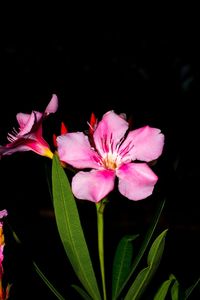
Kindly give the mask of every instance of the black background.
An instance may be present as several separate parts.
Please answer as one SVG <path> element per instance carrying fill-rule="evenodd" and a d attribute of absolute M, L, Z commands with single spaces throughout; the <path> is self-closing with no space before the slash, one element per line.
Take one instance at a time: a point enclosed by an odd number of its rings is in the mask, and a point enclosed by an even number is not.
<path fill-rule="evenodd" d="M 169 228 L 165 253 L 159 275 L 164 281 L 172 272 L 186 289 L 199 277 L 199 161 L 198 157 L 200 80 L 199 71 L 199 40 L 198 25 L 189 21 L 189 14 L 176 16 L 173 25 L 171 16 L 162 20 L 163 16 L 160 12 L 158 21 L 153 25 L 153 15 L 141 14 L 138 18 L 137 13 L 129 14 L 110 11 L 106 14 L 98 14 L 95 9 L 92 14 L 89 8 L 77 14 L 75 9 L 71 17 L 71 10 L 55 10 L 53 6 L 51 13 L 44 10 L 36 14 L 30 10 L 23 14 L 11 13 L 4 21 L 1 33 L 0 66 L 1 107 L 0 112 L 0 145 L 5 144 L 7 134 L 13 126 L 17 127 L 15 116 L 19 112 L 43 111 L 48 103 L 53 93 L 57 94 L 59 101 L 58 111 L 47 119 L 44 125 L 44 136 L 52 147 L 52 133 L 59 134 L 61 120 L 65 122 L 70 131 L 87 129 L 87 123 L 93 111 L 99 120 L 104 112 L 112 109 L 119 113 L 123 112 L 133 119 L 134 128 L 147 125 L 160 128 L 165 135 L 165 149 L 154 168 L 159 177 L 159 181 L 152 196 L 136 204 L 120 197 L 118 193 L 114 196 L 118 199 L 107 206 L 107 230 L 105 234 L 107 256 L 112 255 L 118 240 L 124 234 L 145 230 L 159 200 L 166 196 L 167 202 L 158 230 Z M 22 240 L 23 247 L 14 243 L 8 229 L 5 263 L 5 275 L 13 284 L 13 299 L 35 299 L 36 295 L 42 295 L 43 299 L 53 299 L 51 294 L 32 271 L 31 258 L 35 259 L 48 276 L 63 293 L 69 293 L 66 281 L 76 281 L 66 259 L 57 232 L 45 175 L 45 168 L 50 168 L 50 161 L 31 152 L 13 154 L 9 157 L 5 157 L 0 161 L 1 177 L 1 209 L 8 208 L 9 215 L 8 219 Z M 91 203 L 78 203 L 89 244 L 95 248 L 95 212 Z M 110 258 L 106 258 L 107 269 L 110 270 Z"/>

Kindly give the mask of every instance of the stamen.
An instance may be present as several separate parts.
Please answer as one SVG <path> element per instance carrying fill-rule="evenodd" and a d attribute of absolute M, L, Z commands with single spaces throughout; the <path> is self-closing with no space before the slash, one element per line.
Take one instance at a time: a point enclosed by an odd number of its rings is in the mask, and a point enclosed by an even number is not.
<path fill-rule="evenodd" d="M 18 131 L 13 127 L 12 131 L 10 132 L 12 133 L 8 133 L 7 138 L 7 139 L 9 142 L 13 142 L 17 140 Z"/>
<path fill-rule="evenodd" d="M 13 133 L 17 135 L 18 133 L 18 132 L 15 128 L 14 126 L 13 129 Z"/>

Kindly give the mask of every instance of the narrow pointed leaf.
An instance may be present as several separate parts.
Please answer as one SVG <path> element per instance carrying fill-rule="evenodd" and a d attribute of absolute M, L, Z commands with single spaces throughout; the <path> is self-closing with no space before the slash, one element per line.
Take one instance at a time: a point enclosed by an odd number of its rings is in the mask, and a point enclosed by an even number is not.
<path fill-rule="evenodd" d="M 125 300 L 136 300 L 140 299 L 141 296 L 145 290 L 153 276 L 156 271 L 158 267 L 163 253 L 165 242 L 165 238 L 167 231 L 168 230 L 164 230 L 154 241 L 151 247 L 148 255 L 147 262 L 148 266 L 139 272 L 139 273 L 129 289 L 127 294 L 124 299 Z"/>
<path fill-rule="evenodd" d="M 69 260 L 77 276 L 84 287 L 93 300 L 97 300 L 101 299 L 89 252 L 85 239 L 75 199 L 74 199 L 68 179 L 64 170 L 61 166 L 58 158 L 55 154 L 53 158 L 52 174 L 53 201 L 56 221 L 60 237 Z"/>
<path fill-rule="evenodd" d="M 185 295 L 185 300 L 189 298 L 189 297 L 192 293 L 195 288 L 200 284 L 200 276 L 197 281 L 191 286 L 186 290 Z"/>
<path fill-rule="evenodd" d="M 127 235 L 129 236 L 124 236 L 120 241 L 118 245 L 116 250 L 113 264 L 112 281 L 112 299 L 116 299 L 115 298 L 121 286 L 122 285 L 129 274 L 131 270 L 133 255 L 133 240 L 134 240 L 140 235 L 131 235 L 133 236 Z"/>
<path fill-rule="evenodd" d="M 153 265 L 157 264 L 158 261 L 159 263 L 162 256 L 164 248 L 165 242 L 165 237 L 168 230 L 169 229 L 166 229 L 156 238 L 151 247 L 148 255 L 147 260 L 148 265 Z"/>
<path fill-rule="evenodd" d="M 83 299 L 88 300 L 92 300 L 92 298 L 84 291 L 86 290 L 84 290 L 80 287 L 76 285 L 72 285 L 73 288 L 80 294 Z"/>
<path fill-rule="evenodd" d="M 174 278 L 174 282 L 171 288 L 171 299 L 174 300 L 180 300 L 184 298 L 182 296 L 181 298 L 180 292 L 180 288 L 178 280 L 174 277 L 173 280 Z"/>
<path fill-rule="evenodd" d="M 43 281 L 51 291 L 57 298 L 57 299 L 62 300 L 66 300 L 70 298 L 66 298 L 62 297 L 62 296 L 50 282 L 44 274 L 40 269 L 36 263 L 34 262 L 33 261 L 33 265 L 34 267 L 36 272 Z"/>
<path fill-rule="evenodd" d="M 156 294 L 153 299 L 154 300 L 164 300 L 166 298 L 169 288 L 174 280 L 174 278 L 171 278 L 167 280 L 162 283 Z"/>
<path fill-rule="evenodd" d="M 67 299 L 62 297 L 62 296 L 52 284 L 47 278 L 38 266 L 34 261 L 32 261 L 33 265 L 34 268 L 37 274 L 43 281 L 46 285 L 57 298 L 57 299 L 62 300 L 67 300 Z M 7 222 L 7 224 L 12 233 L 14 239 L 18 244 L 22 244 L 22 243 L 15 231 L 13 229 L 11 225 Z M 27 252 L 27 249 L 26 250 Z"/>
<path fill-rule="evenodd" d="M 112 300 L 116 300 L 122 291 L 125 287 L 128 282 L 135 271 L 145 252 L 150 242 L 157 225 L 164 207 L 166 200 L 167 199 L 163 199 L 160 203 L 152 220 L 148 230 L 146 234 L 142 244 L 138 253 L 134 261 L 133 262 L 132 269 L 125 281 L 122 285 L 118 292 L 118 293 L 114 299 Z"/>

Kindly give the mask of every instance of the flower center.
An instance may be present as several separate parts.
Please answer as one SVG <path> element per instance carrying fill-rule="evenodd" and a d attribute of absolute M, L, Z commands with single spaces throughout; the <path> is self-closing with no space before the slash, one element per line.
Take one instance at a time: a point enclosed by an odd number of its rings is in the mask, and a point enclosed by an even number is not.
<path fill-rule="evenodd" d="M 103 163 L 104 167 L 108 169 L 114 170 L 118 167 L 120 160 L 119 162 L 119 157 L 117 153 L 112 153 L 108 152 L 108 154 L 107 152 L 103 158 Z"/>

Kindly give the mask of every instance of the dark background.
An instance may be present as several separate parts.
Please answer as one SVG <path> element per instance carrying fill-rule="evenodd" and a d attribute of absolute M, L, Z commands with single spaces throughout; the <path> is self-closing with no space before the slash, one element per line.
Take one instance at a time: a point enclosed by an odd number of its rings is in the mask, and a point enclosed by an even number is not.
<path fill-rule="evenodd" d="M 1 96 L 0 123 L 0 145 L 5 144 L 7 133 L 11 131 L 13 126 L 17 127 L 15 116 L 19 112 L 43 111 L 48 103 L 53 93 L 57 94 L 59 101 L 58 111 L 47 119 L 44 125 L 44 136 L 52 147 L 52 133 L 59 134 L 60 122 L 64 121 L 70 130 L 86 130 L 91 111 L 100 119 L 105 112 L 112 109 L 119 113 L 123 112 L 133 119 L 134 128 L 147 125 L 160 128 L 165 135 L 165 146 L 163 154 L 153 168 L 159 176 L 159 181 L 152 196 L 138 203 L 132 202 L 115 195 L 117 200 L 108 205 L 106 213 L 107 230 L 105 234 L 107 256 L 106 265 L 110 271 L 110 258 L 119 239 L 123 234 L 141 232 L 145 231 L 160 199 L 166 198 L 166 205 L 158 227 L 158 232 L 162 229 L 169 228 L 164 258 L 159 273 L 157 286 L 172 273 L 176 276 L 183 288 L 189 287 L 199 276 L 199 249 L 200 232 L 199 215 L 199 112 L 200 86 L 199 65 L 199 39 L 198 26 L 188 21 L 188 14 L 177 20 L 176 26 L 172 25 L 170 16 L 165 26 L 161 27 L 162 13 L 154 28 L 151 24 L 153 17 L 141 14 L 136 20 L 137 12 L 123 21 L 119 14 L 115 15 L 115 20 L 110 20 L 110 14 L 96 18 L 96 14 L 81 14 L 70 18 L 70 11 L 63 13 L 53 9 L 51 14 L 46 12 L 37 15 L 25 13 L 21 20 L 19 15 L 14 13 L 7 18 L 3 25 L 0 50 Z M 8 229 L 5 263 L 5 275 L 13 284 L 13 299 L 35 299 L 36 295 L 43 295 L 43 299 L 53 299 L 52 295 L 32 271 L 31 258 L 35 259 L 41 268 L 62 292 L 71 293 L 68 282 L 72 283 L 75 278 L 65 257 L 57 232 L 45 174 L 46 167 L 49 170 L 51 164 L 47 158 L 40 157 L 31 152 L 13 154 L 9 157 L 5 157 L 0 161 L 1 177 L 1 195 L 0 209 L 8 209 L 9 215 L 8 220 L 22 240 L 21 246 L 15 244 Z M 78 203 L 89 244 L 95 248 L 95 211 L 92 203 Z"/>

